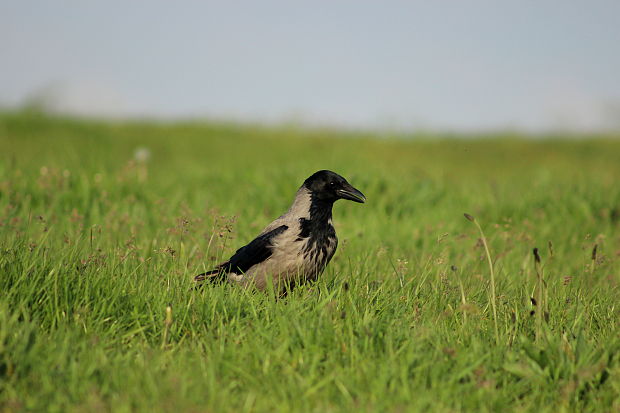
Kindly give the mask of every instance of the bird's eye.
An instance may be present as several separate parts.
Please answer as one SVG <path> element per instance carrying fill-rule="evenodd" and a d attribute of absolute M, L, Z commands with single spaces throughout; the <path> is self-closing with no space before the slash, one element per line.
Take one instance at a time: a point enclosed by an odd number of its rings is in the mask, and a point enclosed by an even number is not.
<path fill-rule="evenodd" d="M 332 181 L 328 184 L 331 186 L 335 186 L 337 184 L 333 181 Z"/>

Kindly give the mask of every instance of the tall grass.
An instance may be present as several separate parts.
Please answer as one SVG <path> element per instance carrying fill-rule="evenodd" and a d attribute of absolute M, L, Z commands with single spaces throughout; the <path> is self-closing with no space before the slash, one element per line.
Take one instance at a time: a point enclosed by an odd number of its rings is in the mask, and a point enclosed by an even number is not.
<path fill-rule="evenodd" d="M 467 219 L 475 224 L 480 234 L 480 239 L 484 247 L 484 249 L 489 268 L 490 280 L 490 290 L 489 294 L 493 317 L 495 337 L 497 346 L 499 343 L 499 334 L 497 314 L 496 303 L 495 276 L 494 267 L 487 241 L 487 239 L 480 225 L 475 218 L 469 214 L 465 213 L 464 215 L 466 219 Z"/>
<path fill-rule="evenodd" d="M 7 411 L 619 411 L 619 313 L 620 142 L 609 137 L 523 139 L 509 135 L 464 139 L 417 136 L 376 137 L 369 134 L 206 123 L 111 123 L 54 118 L 30 113 L 0 114 L 0 406 Z M 337 203 L 333 217 L 341 243 L 334 259 L 318 282 L 297 289 L 283 299 L 225 285 L 195 290 L 191 279 L 254 237 L 265 224 L 286 210 L 298 185 L 314 171 L 326 168 L 339 172 L 368 196 L 367 204 Z M 461 217 L 466 210 L 484 225 L 484 235 Z M 550 251 L 538 250 L 539 262 L 532 260 L 532 249 L 546 244 Z"/>

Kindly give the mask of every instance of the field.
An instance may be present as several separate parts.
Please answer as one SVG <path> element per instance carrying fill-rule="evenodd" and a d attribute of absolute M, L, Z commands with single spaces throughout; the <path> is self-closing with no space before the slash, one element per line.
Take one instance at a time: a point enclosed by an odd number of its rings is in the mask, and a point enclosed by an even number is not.
<path fill-rule="evenodd" d="M 55 118 L 33 112 L 0 114 L 0 407 L 6 411 L 208 411 L 219 412 L 279 411 L 500 412 L 620 411 L 620 141 L 617 136 L 526 139 L 512 134 L 463 138 L 444 136 L 375 136 L 369 133 L 200 122 L 101 122 Z M 294 290 L 285 299 L 225 284 L 194 290 L 192 278 L 248 241 L 289 206 L 295 191 L 307 176 L 319 169 L 331 169 L 343 175 L 369 198 L 365 205 L 341 201 L 334 206 L 334 219 L 340 242 L 336 256 L 318 282 Z M 532 252 L 538 247 L 539 264 Z"/>

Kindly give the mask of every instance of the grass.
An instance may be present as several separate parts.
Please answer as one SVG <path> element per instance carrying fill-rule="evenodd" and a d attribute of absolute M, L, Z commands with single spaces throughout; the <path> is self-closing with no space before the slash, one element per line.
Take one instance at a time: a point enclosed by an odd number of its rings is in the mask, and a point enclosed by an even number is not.
<path fill-rule="evenodd" d="M 620 313 L 620 141 L 615 137 L 522 139 L 511 135 L 465 139 L 417 136 L 407 139 L 330 131 L 204 123 L 111 123 L 72 120 L 24 112 L 0 114 L 0 406 L 6 411 L 475 411 L 620 411 Z M 369 197 L 364 206 L 342 201 L 335 205 L 334 218 L 341 246 L 321 279 L 277 301 L 272 294 L 257 294 L 228 285 L 192 290 L 192 277 L 231 253 L 287 208 L 296 189 L 309 174 L 324 167 L 339 172 Z M 463 212 L 473 214 L 485 235 L 463 217 Z M 538 247 L 539 264 L 531 252 Z"/>

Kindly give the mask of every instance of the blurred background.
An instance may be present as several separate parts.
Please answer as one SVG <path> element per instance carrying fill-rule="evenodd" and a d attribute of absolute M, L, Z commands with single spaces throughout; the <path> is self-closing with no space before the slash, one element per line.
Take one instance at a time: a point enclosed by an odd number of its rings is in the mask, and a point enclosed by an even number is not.
<path fill-rule="evenodd" d="M 271 0 L 236 2 L 188 1 L 36 1 L 3 0 L 0 4 L 0 108 L 35 107 L 49 112 L 101 118 L 214 119 L 268 123 L 282 123 L 373 130 L 418 130 L 471 132 L 513 130 L 527 133 L 564 132 L 602 132 L 620 130 L 620 1 L 562 1 L 330 1 L 296 2 Z"/>

